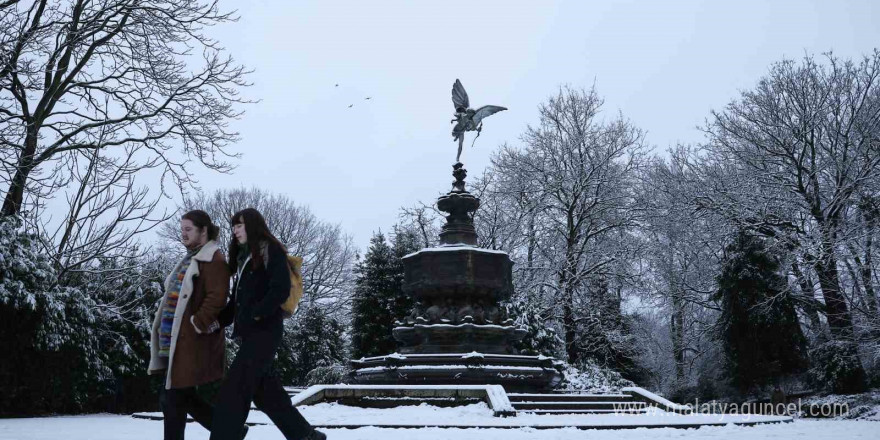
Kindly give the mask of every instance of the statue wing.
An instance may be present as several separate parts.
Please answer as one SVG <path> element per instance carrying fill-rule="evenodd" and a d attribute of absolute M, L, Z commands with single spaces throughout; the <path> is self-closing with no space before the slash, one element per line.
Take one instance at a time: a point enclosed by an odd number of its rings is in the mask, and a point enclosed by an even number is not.
<path fill-rule="evenodd" d="M 466 109 L 469 108 L 469 99 L 467 94 L 463 86 L 457 78 L 452 89 L 452 99 L 454 106 L 457 110 L 460 108 Z"/>
<path fill-rule="evenodd" d="M 499 106 L 490 105 L 486 105 L 481 107 L 477 109 L 473 117 L 474 124 L 477 125 L 481 122 L 481 120 L 491 115 L 501 111 L 507 110 L 507 108 Z"/>

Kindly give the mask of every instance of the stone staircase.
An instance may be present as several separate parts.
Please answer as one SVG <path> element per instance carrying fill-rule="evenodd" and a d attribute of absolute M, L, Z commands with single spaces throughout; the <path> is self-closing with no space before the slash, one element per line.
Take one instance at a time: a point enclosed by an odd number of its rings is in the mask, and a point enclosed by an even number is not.
<path fill-rule="evenodd" d="M 637 415 L 646 414 L 655 409 L 683 414 L 691 413 L 689 409 L 673 403 L 638 388 L 625 388 L 618 393 L 596 394 L 583 393 L 577 390 L 558 390 L 548 393 L 505 393 L 513 412 L 509 415 L 522 414 L 583 414 L 587 415 L 618 414 Z M 362 396 L 355 398 L 336 398 L 332 400 L 346 405 L 379 408 L 386 408 L 427 403 L 437 406 L 454 406 L 477 402 L 481 400 L 476 398 L 469 399 L 460 397 L 452 398 L 445 397 L 411 396 Z M 285 387 L 285 389 L 292 398 L 303 391 L 303 388 Z"/>
<path fill-rule="evenodd" d="M 628 393 L 616 394 L 581 394 L 574 392 L 562 392 L 543 394 L 508 393 L 508 398 L 517 413 L 540 414 L 643 414 L 647 412 L 649 404 Z"/>
<path fill-rule="evenodd" d="M 301 392 L 306 388 L 304 387 L 297 387 L 285 386 L 284 389 L 287 393 L 288 395 L 292 397 Z"/>
<path fill-rule="evenodd" d="M 365 418 L 354 413 L 342 419 L 319 415 L 313 426 L 321 428 L 354 429 L 368 426 L 393 429 L 444 428 L 489 428 L 510 429 L 529 428 L 542 429 L 573 428 L 577 429 L 698 428 L 702 426 L 726 426 L 732 424 L 743 426 L 792 422 L 793 418 L 785 416 L 736 415 L 694 414 L 690 407 L 677 404 L 639 387 L 625 387 L 614 393 L 590 394 L 575 390 L 561 390 L 545 393 L 508 393 L 499 385 L 321 385 L 307 388 L 285 387 L 294 405 L 311 405 L 322 402 L 336 402 L 349 406 L 368 408 L 389 408 L 427 403 L 437 406 L 456 406 L 485 401 L 495 417 L 478 417 L 459 421 L 456 417 L 413 421 L 399 415 L 378 418 L 375 412 Z M 162 421 L 162 413 L 132 413 L 134 418 Z M 272 424 L 264 417 L 259 415 L 246 423 L 250 426 Z M 674 417 L 655 417 L 656 412 Z M 674 414 L 689 415 L 675 418 Z"/>

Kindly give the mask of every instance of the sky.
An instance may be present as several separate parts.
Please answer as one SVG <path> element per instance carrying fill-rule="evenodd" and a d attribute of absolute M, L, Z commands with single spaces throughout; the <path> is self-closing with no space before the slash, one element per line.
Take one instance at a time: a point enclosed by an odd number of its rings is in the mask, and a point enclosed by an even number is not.
<path fill-rule="evenodd" d="M 451 172 L 457 147 L 451 136 L 451 86 L 460 78 L 474 107 L 492 103 L 510 108 L 485 120 L 482 134 L 471 149 L 472 133 L 466 140 L 462 161 L 472 177 L 480 174 L 489 163 L 492 152 L 505 142 L 516 147 L 527 125 L 537 123 L 537 107 L 566 84 L 579 89 L 594 86 L 605 101 L 602 116 L 612 119 L 619 112 L 647 132 L 646 140 L 659 154 L 677 143 L 701 142 L 699 127 L 712 109 L 720 109 L 741 91 L 752 88 L 773 62 L 832 51 L 841 58 L 859 58 L 880 46 L 880 1 L 587 1 L 285 1 L 254 0 L 240 2 L 220 1 L 221 8 L 237 8 L 239 20 L 209 30 L 236 60 L 253 70 L 243 96 L 260 102 L 244 106 L 245 114 L 231 125 L 243 138 L 231 151 L 243 154 L 233 174 L 225 175 L 203 169 L 192 170 L 202 190 L 255 186 L 288 196 L 328 222 L 341 224 L 363 250 L 375 230 L 390 231 L 402 207 L 430 201 L 451 189 Z"/>

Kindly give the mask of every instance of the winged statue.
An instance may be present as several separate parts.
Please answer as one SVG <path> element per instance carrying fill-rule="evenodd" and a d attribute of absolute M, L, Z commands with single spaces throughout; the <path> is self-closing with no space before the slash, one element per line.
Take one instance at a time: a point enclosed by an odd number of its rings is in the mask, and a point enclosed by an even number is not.
<path fill-rule="evenodd" d="M 474 110 L 470 105 L 468 96 L 460 80 L 456 79 L 452 89 L 452 99 L 455 109 L 454 119 L 450 122 L 455 124 L 452 133 L 454 140 L 458 141 L 458 153 L 456 159 L 458 163 L 461 156 L 465 132 L 470 131 L 476 131 L 477 135 L 474 140 L 479 137 L 482 127 L 482 120 L 487 117 L 500 111 L 507 110 L 507 108 L 493 105 L 486 105 Z"/>

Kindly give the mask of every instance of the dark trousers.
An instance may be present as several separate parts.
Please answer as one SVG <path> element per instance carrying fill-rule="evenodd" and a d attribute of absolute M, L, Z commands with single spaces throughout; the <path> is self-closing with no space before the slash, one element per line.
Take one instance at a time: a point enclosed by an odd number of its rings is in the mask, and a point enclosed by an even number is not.
<path fill-rule="evenodd" d="M 165 389 L 163 384 L 160 393 L 160 406 L 164 416 L 164 440 L 183 440 L 185 428 L 187 421 L 187 414 L 192 415 L 193 419 L 208 430 L 212 428 L 212 407 L 197 394 L 195 388 Z"/>
<path fill-rule="evenodd" d="M 273 373 L 272 362 L 281 341 L 281 332 L 255 332 L 243 338 L 238 352 L 218 393 L 210 440 L 239 440 L 241 431 L 249 413 L 251 401 L 270 418 L 287 440 L 300 440 L 313 430 L 311 426 L 292 404 L 290 398 L 283 388 L 279 378 Z"/>

